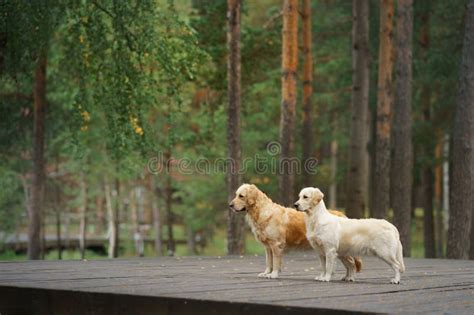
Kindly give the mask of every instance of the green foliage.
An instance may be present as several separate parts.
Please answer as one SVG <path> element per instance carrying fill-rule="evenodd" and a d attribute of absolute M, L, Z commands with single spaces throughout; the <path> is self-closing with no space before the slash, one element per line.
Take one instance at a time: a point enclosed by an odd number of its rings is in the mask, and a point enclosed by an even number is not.
<path fill-rule="evenodd" d="M 227 1 L 223 0 L 212 1 L 200 0 L 193 0 L 192 5 L 195 10 L 190 24 L 196 31 L 199 47 L 207 52 L 213 62 L 203 69 L 202 78 L 206 84 L 217 90 L 223 90 L 226 86 L 226 72 L 221 70 L 226 67 L 226 23 Z"/>
<path fill-rule="evenodd" d="M 69 10 L 68 22 L 63 29 L 67 57 L 64 66 L 70 69 L 70 80 L 75 80 L 79 90 L 75 98 L 75 103 L 77 122 L 75 130 L 87 131 L 87 117 L 93 115 L 104 115 L 107 123 L 108 140 L 107 147 L 117 159 L 133 151 L 139 150 L 144 154 L 149 148 L 157 144 L 156 136 L 145 118 L 161 101 L 168 105 L 168 112 L 174 112 L 173 106 L 181 104 L 180 88 L 186 81 L 194 78 L 199 62 L 205 57 L 197 46 L 197 41 L 193 30 L 179 18 L 171 2 L 165 9 L 156 5 L 155 1 L 115 2 L 96 3 L 92 1 Z"/>
<path fill-rule="evenodd" d="M 459 68 L 462 46 L 465 5 L 465 1 L 457 0 L 450 1 L 415 2 L 414 9 L 415 20 L 413 71 L 413 105 L 414 111 L 413 140 L 418 152 L 415 162 L 415 178 L 418 179 L 419 170 L 424 167 L 432 167 L 441 162 L 436 160 L 434 153 L 434 148 L 446 134 L 450 133 L 453 109 L 456 102 Z M 428 19 L 429 29 L 427 46 L 423 46 L 421 35 L 421 26 L 424 17 Z M 422 92 L 424 88 L 429 94 L 429 103 L 427 109 L 423 109 Z M 422 115 L 428 115 L 430 120 L 424 120 Z"/>
<path fill-rule="evenodd" d="M 0 243 L 2 240 L 1 238 L 14 231 L 21 219 L 21 217 L 25 212 L 24 196 L 22 190 L 21 183 L 16 173 L 7 168 L 0 166 L 0 184 L 0 209 L 3 209 L 0 211 Z M 1 232 L 6 233 L 2 235 Z"/>

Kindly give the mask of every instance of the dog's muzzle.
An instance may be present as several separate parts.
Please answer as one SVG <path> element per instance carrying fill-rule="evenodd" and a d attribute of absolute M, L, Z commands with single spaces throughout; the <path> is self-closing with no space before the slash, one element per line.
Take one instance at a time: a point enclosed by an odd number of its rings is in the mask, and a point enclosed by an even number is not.
<path fill-rule="evenodd" d="M 238 213 L 236 212 L 241 212 L 246 210 L 246 209 L 245 207 L 239 210 L 239 209 L 234 208 L 233 204 L 229 204 L 229 207 L 232 211 Z"/>
<path fill-rule="evenodd" d="M 299 204 L 298 203 L 294 203 L 294 206 L 297 211 L 303 212 L 307 212 L 307 210 L 303 210 L 299 208 Z"/>

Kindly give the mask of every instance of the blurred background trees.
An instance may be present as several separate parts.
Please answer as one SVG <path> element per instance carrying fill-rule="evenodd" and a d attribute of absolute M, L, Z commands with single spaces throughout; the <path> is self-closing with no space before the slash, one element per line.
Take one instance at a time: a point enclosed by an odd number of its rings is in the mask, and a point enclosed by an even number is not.
<path fill-rule="evenodd" d="M 253 182 L 275 200 L 291 205 L 294 195 L 305 185 L 319 186 L 325 193 L 330 206 L 345 209 L 350 217 L 382 216 L 398 224 L 408 254 L 417 257 L 443 257 L 466 258 L 469 253 L 469 237 L 474 240 L 471 224 L 472 200 L 472 87 L 472 1 L 413 1 L 413 26 L 409 22 L 410 1 L 340 0 L 297 1 L 156 0 L 136 1 L 2 1 L 0 19 L 0 259 L 83 258 L 177 254 L 262 253 L 246 227 L 243 233 L 230 228 L 227 202 L 238 183 Z M 280 178 L 275 169 L 280 158 L 318 158 L 316 175 L 286 174 Z M 228 157 L 236 158 L 247 171 L 226 183 L 226 169 L 205 163 Z M 194 162 L 191 173 L 180 169 L 184 160 Z M 276 141 L 281 141 L 281 153 L 267 149 Z M 242 225 L 242 216 L 231 216 L 235 226 Z M 227 69 L 239 69 L 240 76 L 228 74 Z"/>

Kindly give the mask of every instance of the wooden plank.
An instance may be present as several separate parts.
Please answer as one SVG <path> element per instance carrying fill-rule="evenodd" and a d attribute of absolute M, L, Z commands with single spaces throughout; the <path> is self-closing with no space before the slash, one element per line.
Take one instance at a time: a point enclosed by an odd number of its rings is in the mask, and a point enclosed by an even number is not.
<path fill-rule="evenodd" d="M 208 306 L 202 310 L 218 310 L 228 312 L 256 307 L 263 312 L 278 312 L 288 309 L 301 311 L 308 310 L 370 312 L 429 312 L 474 313 L 474 261 L 406 259 L 407 271 L 402 277 L 401 286 L 387 283 L 392 276 L 390 268 L 382 262 L 373 258 L 364 259 L 363 271 L 356 275 L 356 283 L 346 283 L 339 280 L 344 274 L 343 266 L 338 266 L 334 281 L 326 284 L 312 280 L 319 272 L 318 262 L 312 252 L 293 253 L 286 257 L 284 271 L 280 279 L 272 280 L 255 277 L 264 268 L 264 258 L 260 256 L 232 257 L 189 257 L 171 258 L 167 257 L 121 260 L 73 261 L 0 262 L 0 297 L 16 294 L 23 297 L 28 296 L 39 306 L 45 303 L 42 299 L 54 302 L 59 296 L 70 301 L 86 299 L 93 302 L 90 307 L 98 307 L 97 313 L 108 313 L 107 303 L 129 300 L 133 303 L 147 305 L 153 309 L 179 309 L 183 314 L 192 311 L 186 301 L 198 309 L 204 305 Z M 1 298 L 0 313 L 4 310 L 14 310 L 13 300 Z M 122 309 L 109 308 L 121 314 Z M 123 310 L 128 310 L 127 306 L 123 305 Z"/>

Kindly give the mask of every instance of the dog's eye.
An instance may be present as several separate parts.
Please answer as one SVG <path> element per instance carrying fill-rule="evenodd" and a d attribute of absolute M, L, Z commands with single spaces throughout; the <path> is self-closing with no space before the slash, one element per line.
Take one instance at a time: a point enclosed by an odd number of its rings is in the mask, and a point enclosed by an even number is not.
<path fill-rule="evenodd" d="M 241 193 L 239 196 L 239 198 L 243 198 L 244 197 Z"/>
<path fill-rule="evenodd" d="M 309 197 L 307 196 L 303 196 L 304 199 L 307 199 Z"/>

